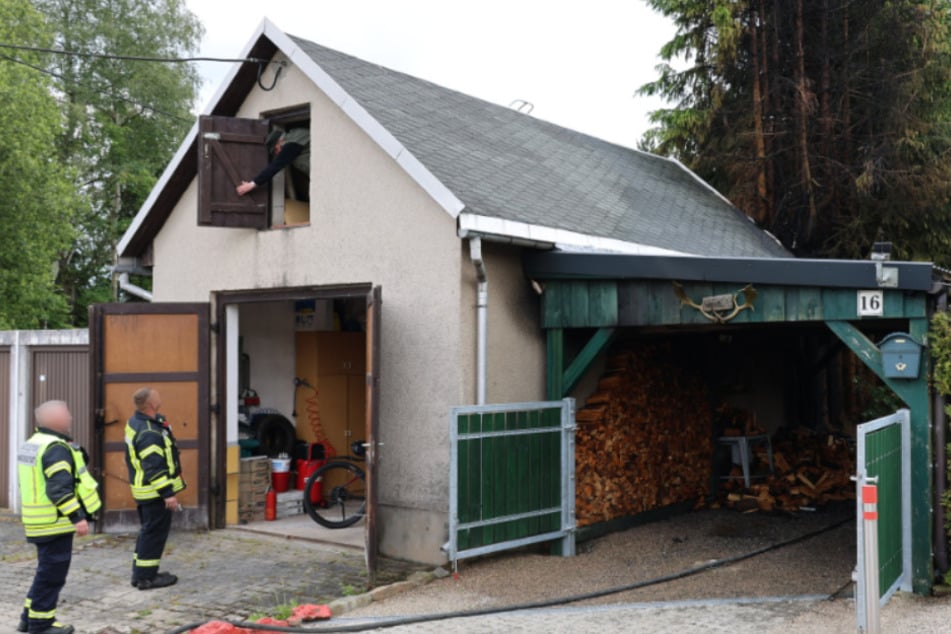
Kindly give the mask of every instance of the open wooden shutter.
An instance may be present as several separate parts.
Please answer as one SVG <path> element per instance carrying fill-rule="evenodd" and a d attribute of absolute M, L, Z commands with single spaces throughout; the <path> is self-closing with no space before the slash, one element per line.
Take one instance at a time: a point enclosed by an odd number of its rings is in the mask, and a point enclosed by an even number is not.
<path fill-rule="evenodd" d="M 199 121 L 198 151 L 199 181 L 198 224 L 225 227 L 254 228 L 267 228 L 269 224 L 268 187 L 259 187 L 244 196 L 239 196 L 235 190 L 240 183 L 252 179 L 267 165 L 268 157 L 265 142 L 268 131 L 268 124 L 265 120 L 210 116 L 202 116 Z"/>

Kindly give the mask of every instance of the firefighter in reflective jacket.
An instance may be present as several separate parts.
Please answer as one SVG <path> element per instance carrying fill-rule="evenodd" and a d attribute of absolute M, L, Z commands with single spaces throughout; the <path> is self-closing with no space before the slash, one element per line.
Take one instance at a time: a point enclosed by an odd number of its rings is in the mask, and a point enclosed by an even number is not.
<path fill-rule="evenodd" d="M 18 471 L 22 519 L 27 541 L 35 544 L 37 549 L 37 570 L 27 596 L 17 631 L 50 634 L 68 634 L 74 631 L 74 627 L 56 622 L 55 615 L 59 594 L 65 583 L 70 565 L 74 535 L 85 536 L 89 533 L 88 519 L 100 509 L 101 503 L 97 490 L 97 483 L 87 469 L 85 453 L 69 436 L 72 419 L 67 404 L 61 401 L 47 401 L 35 410 L 37 430 L 18 451 Z"/>
<path fill-rule="evenodd" d="M 133 395 L 136 412 L 128 421 L 125 429 L 126 457 L 132 494 L 136 502 L 141 526 L 133 559 L 132 585 L 142 590 L 169 586 L 177 582 L 176 575 L 159 571 L 160 561 L 171 526 L 172 512 L 182 509 L 176 495 L 186 487 L 182 478 L 178 450 L 170 427 L 164 417 L 159 414 L 161 400 L 158 392 L 144 386 Z"/>

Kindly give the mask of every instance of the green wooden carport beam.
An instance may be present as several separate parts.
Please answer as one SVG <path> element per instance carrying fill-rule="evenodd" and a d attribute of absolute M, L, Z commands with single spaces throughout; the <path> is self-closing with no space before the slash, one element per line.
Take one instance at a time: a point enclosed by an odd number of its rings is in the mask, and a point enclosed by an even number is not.
<path fill-rule="evenodd" d="M 546 331 L 547 339 L 546 370 L 546 400 L 559 400 L 563 398 L 564 359 L 564 328 L 553 328 Z"/>
<path fill-rule="evenodd" d="M 571 391 L 587 370 L 596 357 L 612 342 L 616 334 L 616 328 L 603 327 L 597 330 L 564 372 L 562 380 L 562 394 L 560 398 L 564 398 Z"/>
<path fill-rule="evenodd" d="M 560 400 L 566 396 L 582 377 L 596 357 L 612 342 L 616 334 L 616 329 L 612 327 L 604 327 L 597 330 L 567 368 L 565 368 L 564 329 L 560 328 L 547 329 L 547 358 L 546 399 L 551 400 Z"/>
<path fill-rule="evenodd" d="M 914 380 L 900 380 L 885 378 L 881 350 L 851 323 L 843 321 L 826 321 L 827 326 L 877 375 L 903 400 L 910 410 L 911 440 L 912 575 L 913 591 L 918 594 L 930 594 L 933 582 L 933 575 L 931 551 L 932 543 L 931 498 L 931 443 L 930 402 L 928 384 L 928 354 L 923 354 L 918 378 Z M 927 336 L 928 320 L 923 318 L 909 319 L 909 334 L 919 342 L 924 342 Z"/>

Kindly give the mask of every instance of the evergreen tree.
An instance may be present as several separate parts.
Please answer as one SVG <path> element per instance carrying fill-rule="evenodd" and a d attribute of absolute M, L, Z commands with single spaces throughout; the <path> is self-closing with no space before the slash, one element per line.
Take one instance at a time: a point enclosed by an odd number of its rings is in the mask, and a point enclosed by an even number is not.
<path fill-rule="evenodd" d="M 951 171 L 945 158 L 951 150 L 951 38 L 951 11 L 947 2 L 903 0 L 828 0 L 780 2 L 776 0 L 648 0 L 649 6 L 674 19 L 679 31 L 662 50 L 658 79 L 640 89 L 644 94 L 663 95 L 676 106 L 651 114 L 656 127 L 645 137 L 643 148 L 680 158 L 799 255 L 865 258 L 873 241 L 894 241 L 897 256 L 951 262 Z"/>

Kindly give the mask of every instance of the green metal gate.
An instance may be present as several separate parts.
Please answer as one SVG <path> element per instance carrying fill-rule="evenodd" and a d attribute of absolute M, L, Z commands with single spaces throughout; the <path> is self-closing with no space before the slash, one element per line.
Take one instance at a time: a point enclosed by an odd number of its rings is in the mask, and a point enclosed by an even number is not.
<path fill-rule="evenodd" d="M 877 598 L 883 606 L 896 590 L 912 591 L 911 518 L 910 412 L 905 408 L 891 415 L 859 425 L 857 429 L 857 535 L 856 606 L 859 628 L 864 626 L 867 601 Z M 879 597 L 866 597 L 863 582 L 865 574 L 863 512 L 861 486 L 868 478 L 877 483 L 878 491 L 878 520 L 877 527 L 878 545 Z"/>
<path fill-rule="evenodd" d="M 451 409 L 450 500 L 450 520 L 449 541 L 444 547 L 454 565 L 461 559 L 546 541 L 562 540 L 562 555 L 574 556 L 574 399 L 567 398 L 561 401 L 460 407 Z"/>

